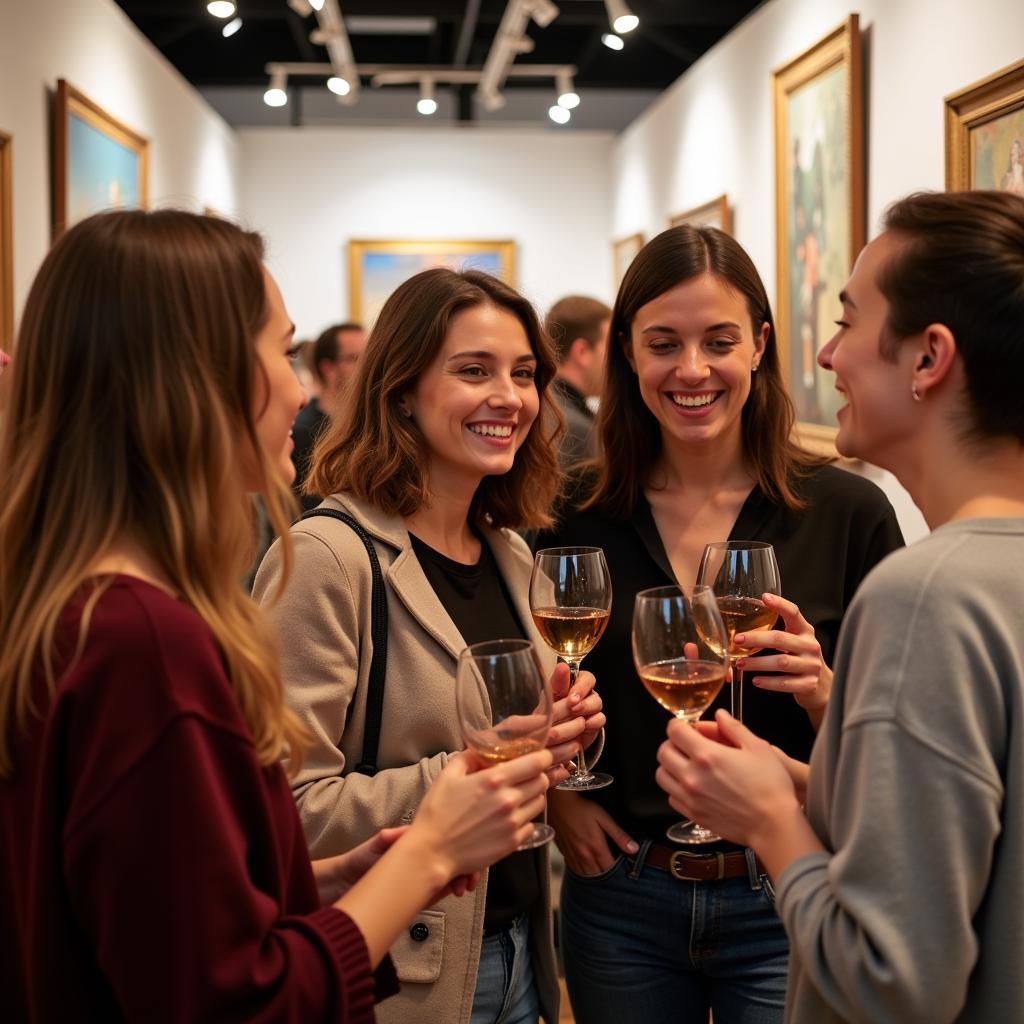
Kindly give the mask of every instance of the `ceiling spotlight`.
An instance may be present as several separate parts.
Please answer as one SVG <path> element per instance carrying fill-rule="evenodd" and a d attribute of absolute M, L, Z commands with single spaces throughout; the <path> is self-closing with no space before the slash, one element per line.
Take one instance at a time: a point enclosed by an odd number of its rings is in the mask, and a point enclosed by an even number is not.
<path fill-rule="evenodd" d="M 639 18 L 635 16 L 623 0 L 604 0 L 610 24 L 616 33 L 627 33 L 635 29 L 639 24 Z"/>
<path fill-rule="evenodd" d="M 610 33 L 606 33 L 601 36 L 602 43 L 609 48 L 616 51 L 621 51 L 624 47 L 624 41 L 617 35 Z"/>
<path fill-rule="evenodd" d="M 235 17 L 235 18 L 223 26 L 222 35 L 226 38 L 230 37 L 240 30 L 243 23 L 241 17 Z"/>
<path fill-rule="evenodd" d="M 226 19 L 232 17 L 236 11 L 236 4 L 231 0 L 211 0 L 207 5 L 207 10 L 213 16 L 220 19 Z"/>
<path fill-rule="evenodd" d="M 432 79 L 424 78 L 420 84 L 420 97 L 417 103 L 417 110 L 421 115 L 428 116 L 433 115 L 437 109 L 437 103 L 434 97 L 434 85 Z"/>
<path fill-rule="evenodd" d="M 264 94 L 264 101 L 266 105 L 273 107 L 281 107 L 286 105 L 288 101 L 288 97 L 285 87 L 287 78 L 283 71 L 276 70 L 271 74 L 268 88 Z"/>
<path fill-rule="evenodd" d="M 573 86 L 572 77 L 568 74 L 564 72 L 559 72 L 556 76 L 556 87 L 558 94 L 558 104 L 567 110 L 575 109 L 580 103 L 580 98 Z"/>
<path fill-rule="evenodd" d="M 557 104 L 550 107 L 548 113 L 549 118 L 554 122 L 561 125 L 568 123 L 571 117 L 570 111 L 563 106 Z"/>
<path fill-rule="evenodd" d="M 327 81 L 327 87 L 331 92 L 340 97 L 348 95 L 351 90 L 350 83 L 345 79 L 338 76 L 332 76 Z"/>

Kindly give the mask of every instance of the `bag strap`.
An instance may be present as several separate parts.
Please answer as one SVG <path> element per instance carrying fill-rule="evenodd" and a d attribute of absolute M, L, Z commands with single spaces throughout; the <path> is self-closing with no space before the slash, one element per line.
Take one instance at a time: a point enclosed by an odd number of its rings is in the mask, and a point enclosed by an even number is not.
<path fill-rule="evenodd" d="M 388 610 L 382 571 L 372 539 L 365 529 L 347 512 L 328 508 L 319 507 L 302 514 L 300 521 L 321 515 L 347 524 L 360 538 L 368 554 L 372 573 L 371 620 L 372 657 L 370 664 L 362 756 L 352 771 L 372 777 L 377 773 L 377 758 L 382 720 L 387 656 L 388 630 Z"/>

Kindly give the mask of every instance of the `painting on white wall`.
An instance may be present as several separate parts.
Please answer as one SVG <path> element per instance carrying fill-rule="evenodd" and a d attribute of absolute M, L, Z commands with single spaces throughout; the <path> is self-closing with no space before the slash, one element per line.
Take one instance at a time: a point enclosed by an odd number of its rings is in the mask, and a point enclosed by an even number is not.
<path fill-rule="evenodd" d="M 713 227 L 728 234 L 732 234 L 732 222 L 730 206 L 726 194 L 722 194 L 709 202 L 670 217 L 669 222 L 670 227 L 685 224 Z"/>
<path fill-rule="evenodd" d="M 858 18 L 856 14 L 774 74 L 777 258 L 776 317 L 779 347 L 788 389 L 796 407 L 801 441 L 810 446 L 833 453 L 839 399 L 831 377 L 817 366 L 817 354 L 831 336 L 838 308 L 838 295 L 864 242 L 864 172 L 862 147 L 861 46 Z"/>

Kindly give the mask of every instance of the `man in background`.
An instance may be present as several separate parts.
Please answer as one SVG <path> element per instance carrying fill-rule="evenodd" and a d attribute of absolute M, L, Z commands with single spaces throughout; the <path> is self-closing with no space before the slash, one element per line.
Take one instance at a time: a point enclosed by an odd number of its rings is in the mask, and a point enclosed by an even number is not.
<path fill-rule="evenodd" d="M 301 488 L 308 472 L 309 462 L 316 440 L 331 418 L 338 414 L 348 382 L 355 373 L 356 365 L 366 343 L 366 333 L 360 324 L 349 322 L 330 326 L 314 341 L 312 357 L 314 375 L 319 386 L 319 394 L 311 399 L 298 415 L 293 428 L 294 449 L 291 456 L 296 469 L 294 489 L 299 498 L 304 511 L 316 507 L 321 500 L 320 496 L 301 494 Z"/>
<path fill-rule="evenodd" d="M 564 470 L 598 453 L 594 414 L 586 400 L 600 397 L 611 315 L 611 309 L 599 300 L 582 296 L 567 296 L 554 304 L 545 318 L 545 329 L 554 342 L 559 366 L 553 389 L 567 424 L 567 431 L 562 440 L 558 459 Z"/>

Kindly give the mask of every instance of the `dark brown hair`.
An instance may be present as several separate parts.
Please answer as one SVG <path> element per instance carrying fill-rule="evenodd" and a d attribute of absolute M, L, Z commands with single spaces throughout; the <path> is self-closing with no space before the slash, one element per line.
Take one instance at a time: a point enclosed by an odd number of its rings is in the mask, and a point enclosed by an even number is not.
<path fill-rule="evenodd" d="M 51 689 L 55 684 L 54 639 L 62 609 L 92 575 L 95 560 L 124 539 L 138 544 L 214 634 L 261 763 L 271 764 L 289 750 L 296 765 L 304 729 L 285 703 L 271 632 L 241 584 L 255 547 L 255 525 L 247 489 L 250 465 L 262 487 L 272 524 L 285 537 L 294 506 L 287 485 L 258 442 L 253 395 L 268 391 L 254 342 L 268 315 L 260 238 L 220 219 L 167 210 L 103 213 L 84 220 L 61 236 L 43 262 L 25 303 L 0 439 L 0 730 L 0 777 L 12 774 L 14 729 L 42 711 L 33 700 L 35 673 L 42 671 Z M 92 586 L 78 640 L 78 653 L 85 641 L 91 610 L 105 586 Z"/>
<path fill-rule="evenodd" d="M 306 486 L 307 493 L 325 495 L 347 491 L 392 515 L 411 516 L 430 498 L 425 439 L 414 421 L 401 413 L 399 403 L 439 353 L 453 317 L 466 309 L 490 303 L 509 312 L 521 322 L 537 361 L 535 381 L 540 401 L 539 413 L 508 474 L 486 477 L 480 484 L 471 509 L 471 519 L 498 527 L 540 527 L 550 523 L 549 510 L 561 482 L 555 446 L 563 427 L 562 419 L 547 390 L 556 370 L 551 344 L 528 301 L 496 277 L 477 271 L 455 272 L 444 267 L 421 272 L 400 285 L 385 303 L 372 330 L 350 389 L 344 412 L 316 445 Z"/>
<path fill-rule="evenodd" d="M 810 469 L 827 461 L 800 448 L 790 437 L 796 414 L 783 382 L 773 317 L 763 284 L 748 254 L 732 237 L 715 228 L 680 225 L 660 233 L 637 254 L 623 278 L 612 313 L 606 374 L 598 423 L 605 458 L 597 464 L 596 484 L 587 504 L 599 506 L 618 517 L 630 516 L 646 484 L 663 443 L 659 423 L 644 403 L 636 376 L 625 354 L 634 317 L 640 308 L 683 282 L 710 273 L 745 299 L 755 337 L 766 322 L 770 329 L 758 371 L 752 375 L 750 393 L 742 412 L 743 451 L 763 493 L 793 509 L 803 508 L 804 502 L 794 488 L 795 481 Z"/>
<path fill-rule="evenodd" d="M 606 321 L 610 320 L 612 310 L 600 300 L 572 294 L 561 299 L 552 306 L 545 318 L 544 327 L 555 348 L 556 356 L 559 365 L 566 361 L 572 342 L 582 337 L 592 349 L 601 341 L 600 330 Z"/>
<path fill-rule="evenodd" d="M 312 360 L 312 370 L 318 381 L 322 384 L 326 383 L 321 367 L 321 362 L 326 361 L 332 363 L 337 362 L 339 354 L 339 334 L 344 331 L 362 331 L 364 326 L 355 322 L 346 322 L 332 325 L 324 330 L 313 343 Z"/>
<path fill-rule="evenodd" d="M 1024 198 L 1006 192 L 972 191 L 955 193 L 915 193 L 891 205 L 884 218 L 884 227 L 905 239 L 879 272 L 877 285 L 890 306 L 880 345 L 882 356 L 894 360 L 901 342 L 937 323 L 945 325 L 954 336 L 966 377 L 965 440 L 976 442 L 1006 436 L 1024 444 L 1024 403 L 1020 396 L 1020 380 L 1024 372 Z"/>

